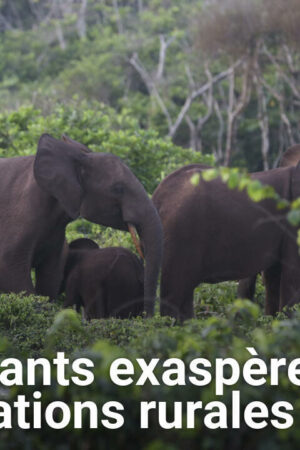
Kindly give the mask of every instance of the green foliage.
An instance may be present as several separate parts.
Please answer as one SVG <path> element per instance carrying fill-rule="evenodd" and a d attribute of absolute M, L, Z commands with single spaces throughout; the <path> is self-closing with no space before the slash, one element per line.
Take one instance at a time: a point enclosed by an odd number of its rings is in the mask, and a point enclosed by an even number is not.
<path fill-rule="evenodd" d="M 297 0 L 288 0 L 293 9 L 285 6 L 285 0 L 206 2 L 199 0 L 88 1 L 85 36 L 78 37 L 77 18 L 80 2 L 49 2 L 45 0 L 1 0 L 0 5 L 1 20 L 0 53 L 0 157 L 9 157 L 35 154 L 39 136 L 46 131 L 58 138 L 64 133 L 88 146 L 94 151 L 115 153 L 125 161 L 151 194 L 159 182 L 172 171 L 186 164 L 195 163 L 213 164 L 213 157 L 189 150 L 190 130 L 184 120 L 175 137 L 176 146 L 167 136 L 169 132 L 166 118 L 145 81 L 129 62 L 135 54 L 153 80 L 157 75 L 161 39 L 170 40 L 161 81 L 156 82 L 160 97 L 174 122 L 193 86 L 200 86 L 208 80 L 201 47 L 226 50 L 227 54 L 209 61 L 211 74 L 220 73 L 232 63 L 232 57 L 252 49 L 262 31 L 261 22 L 277 23 L 277 30 L 267 30 L 269 39 L 264 45 L 275 56 L 286 42 L 283 35 L 297 44 L 299 33 Z M 202 284 L 194 293 L 195 319 L 179 326 L 173 319 L 160 317 L 122 320 L 115 319 L 86 321 L 72 309 L 63 310 L 60 303 L 50 303 L 42 297 L 0 294 L 0 357 L 53 357 L 57 351 L 64 351 L 71 360 L 80 356 L 91 358 L 95 364 L 95 383 L 87 388 L 58 386 L 53 368 L 51 386 L 43 387 L 39 376 L 35 387 L 14 387 L 3 393 L 12 404 L 18 394 L 26 394 L 31 400 L 33 391 L 40 388 L 43 394 L 43 408 L 51 401 L 60 400 L 70 404 L 77 400 L 92 400 L 99 406 L 110 400 L 120 401 L 125 407 L 125 424 L 121 430 L 88 430 L 86 416 L 83 430 L 75 430 L 70 426 L 60 432 L 49 429 L 23 431 L 17 427 L 1 431 L 1 449 L 111 449 L 140 448 L 145 450 L 218 449 L 265 449 L 298 448 L 300 440 L 298 388 L 290 384 L 282 372 L 278 389 L 252 387 L 240 382 L 235 388 L 241 390 L 242 406 L 255 399 L 270 405 L 280 398 L 295 404 L 293 428 L 283 431 L 266 429 L 254 432 L 243 425 L 239 430 L 205 430 L 200 414 L 195 430 L 174 430 L 164 433 L 154 420 L 149 430 L 138 429 L 138 405 L 141 400 L 167 401 L 170 415 L 173 401 L 201 400 L 205 403 L 216 399 L 211 388 L 153 386 L 118 388 L 109 379 L 109 365 L 116 357 L 139 358 L 180 358 L 188 365 L 192 358 L 204 357 L 212 361 L 217 357 L 234 357 L 242 364 L 249 356 L 245 349 L 253 344 L 261 358 L 267 361 L 272 357 L 297 358 L 300 350 L 299 329 L 300 316 L 299 307 L 295 307 L 291 318 L 280 312 L 275 319 L 262 314 L 265 298 L 264 287 L 259 276 L 256 291 L 256 304 L 236 298 L 236 282 L 214 285 Z M 258 171 L 262 168 L 260 151 L 261 139 L 257 99 L 253 88 L 251 100 L 237 122 L 237 139 L 233 141 L 233 160 L 236 165 Z M 251 179 L 245 171 L 223 168 L 204 171 L 203 177 L 207 182 L 218 176 L 232 189 L 246 190 L 253 202 L 273 198 L 281 209 L 289 207 L 271 188 Z M 88 236 L 103 246 L 122 246 L 134 249 L 129 234 L 92 224 L 81 218 L 68 225 L 67 241 Z M 294 135 L 298 118 L 297 103 L 281 78 L 280 72 L 287 74 L 283 56 L 279 53 L 280 70 L 276 72 L 265 54 L 260 62 L 261 77 L 285 99 L 286 116 L 290 121 Z M 229 83 L 226 79 L 213 89 L 214 100 L 220 105 L 220 118 L 214 113 L 200 133 L 204 152 L 218 153 L 220 119 L 226 129 L 226 112 Z M 283 133 L 281 106 L 271 93 L 265 89 L 269 124 L 270 160 L 276 160 L 280 138 L 284 144 L 290 140 Z M 200 97 L 190 106 L 189 115 L 194 124 L 209 111 L 209 98 Z M 288 219 L 296 227 L 300 222 L 300 201 L 291 203 Z M 242 78 L 237 68 L 235 90 L 236 100 L 241 94 Z M 297 55 L 292 54 L 293 77 L 299 68 Z M 223 400 L 230 410 L 230 389 L 226 389 Z M 198 43 L 199 18 L 206 23 L 200 31 L 203 37 Z M 66 44 L 65 50 L 58 38 L 59 26 Z M 195 186 L 201 181 L 197 174 L 190 180 Z M 265 4 L 267 14 L 257 14 Z M 226 137 L 225 131 L 220 141 L 223 148 Z M 162 368 L 159 363 L 157 376 L 161 378 Z M 278 5 L 284 8 L 278 16 Z"/>
<path fill-rule="evenodd" d="M 219 177 L 231 189 L 246 190 L 249 197 L 253 202 L 259 202 L 268 199 L 272 199 L 276 201 L 276 205 L 278 209 L 293 208 L 288 214 L 288 218 L 293 225 L 297 225 L 299 202 L 296 200 L 292 202 L 280 197 L 272 186 L 262 184 L 258 179 L 252 179 L 250 175 L 244 170 L 237 168 L 232 168 L 222 167 L 220 168 L 214 168 L 205 170 L 201 172 L 201 176 L 195 176 L 191 178 L 191 183 L 195 185 L 199 184 L 201 177 L 205 181 L 211 181 Z"/>
<path fill-rule="evenodd" d="M 198 290 L 195 300 L 198 318 L 179 326 L 170 319 L 157 316 L 147 320 L 140 318 L 129 320 L 96 320 L 86 323 L 72 310 L 58 311 L 58 306 L 33 297 L 0 296 L 1 325 L 0 332 L 7 340 L 1 339 L 0 353 L 4 356 L 16 356 L 20 349 L 25 350 L 23 357 L 32 355 L 53 357 L 58 350 L 64 350 L 71 361 L 75 358 L 88 357 L 94 362 L 95 382 L 86 389 L 71 383 L 67 388 L 56 384 L 56 368 L 52 370 L 53 384 L 42 388 L 41 372 L 37 374 L 36 385 L 15 387 L 8 390 L 6 400 L 12 404 L 21 393 L 31 400 L 34 390 L 42 390 L 42 410 L 51 401 L 60 400 L 70 405 L 75 401 L 94 401 L 100 409 L 104 403 L 112 400 L 121 402 L 124 406 L 125 425 L 116 431 L 110 431 L 100 426 L 102 430 L 89 430 L 86 421 L 83 429 L 73 430 L 72 424 L 62 430 L 53 431 L 47 427 L 37 430 L 24 431 L 18 428 L 3 430 L 1 443 L 8 448 L 11 441 L 15 448 L 63 448 L 67 449 L 98 448 L 126 448 L 134 443 L 135 448 L 155 449 L 166 448 L 181 450 L 188 440 L 190 448 L 209 448 L 212 442 L 214 448 L 223 448 L 228 439 L 239 443 L 240 448 L 282 448 L 288 439 L 290 448 L 297 448 L 300 438 L 296 424 L 300 417 L 297 395 L 298 387 L 290 383 L 284 371 L 279 372 L 279 386 L 270 388 L 266 385 L 258 387 L 249 386 L 241 380 L 232 389 L 241 391 L 241 407 L 254 400 L 260 400 L 269 407 L 279 399 L 291 402 L 294 406 L 294 426 L 288 430 L 270 431 L 268 427 L 255 433 L 247 427 L 222 429 L 215 431 L 204 428 L 202 415 L 199 411 L 195 429 L 173 429 L 171 433 L 164 432 L 153 419 L 148 430 L 139 430 L 139 401 L 167 401 L 171 412 L 173 401 L 195 401 L 202 400 L 204 404 L 217 399 L 212 386 L 200 388 L 193 385 L 168 387 L 146 384 L 143 388 L 133 385 L 121 388 L 113 384 L 109 377 L 109 367 L 113 360 L 119 357 L 129 358 L 133 361 L 137 358 L 161 358 L 156 370 L 157 379 L 161 380 L 163 369 L 161 363 L 168 358 L 180 358 L 188 366 L 193 358 L 202 357 L 213 361 L 218 357 L 233 357 L 242 365 L 250 357 L 245 347 L 254 346 L 259 356 L 268 364 L 270 358 L 286 357 L 288 361 L 299 356 L 299 308 L 295 309 L 294 317 L 289 319 L 282 313 L 275 319 L 262 316 L 259 307 L 251 302 L 238 300 L 232 302 L 235 286 L 232 282 L 217 286 L 205 285 Z M 231 388 L 227 387 L 221 399 L 228 408 L 228 423 L 231 416 Z M 40 345 L 33 348 L 23 342 L 33 340 L 32 329 L 37 331 L 36 342 Z M 205 317 L 197 307 L 202 301 L 212 313 Z M 225 302 L 216 303 L 220 296 Z M 68 368 L 67 377 L 73 374 Z M 134 379 L 141 373 L 138 369 Z"/>
<path fill-rule="evenodd" d="M 246 171 L 237 168 L 233 168 L 221 167 L 222 168 L 209 169 L 205 171 L 201 174 L 202 178 L 206 181 L 210 181 L 218 177 L 220 177 L 224 183 L 226 183 L 230 189 L 246 190 L 249 196 L 254 202 L 258 202 L 268 198 L 280 199 L 276 193 L 273 187 L 267 185 L 263 185 L 259 180 L 255 179 L 254 180 L 248 175 Z"/>
<path fill-rule="evenodd" d="M 130 235 L 131 234 L 125 232 L 106 227 L 91 223 L 84 219 L 79 219 L 67 225 L 66 235 L 68 243 L 78 238 L 87 237 L 97 242 L 100 247 L 122 246 L 130 249 L 135 252 L 136 251 Z"/>
<path fill-rule="evenodd" d="M 14 346 L 13 351 L 29 356 L 38 356 L 46 352 L 62 351 L 69 352 L 92 345 L 99 339 L 103 339 L 127 349 L 134 343 L 134 346 L 143 346 L 142 337 L 152 338 L 159 329 L 165 332 L 168 328 L 185 331 L 185 327 L 178 326 L 173 319 L 157 315 L 152 319 L 144 319 L 140 317 L 135 319 L 106 319 L 86 321 L 72 309 L 62 310 L 60 303 L 49 303 L 46 298 L 11 294 L 0 294 L 0 335 L 6 337 Z M 235 330 L 241 326 L 250 331 L 254 323 L 259 323 L 261 314 L 259 306 L 251 302 L 236 300 L 236 282 L 227 282 L 215 285 L 203 284 L 195 290 L 194 303 L 197 320 L 190 321 L 194 327 L 201 329 L 206 320 L 213 317 L 230 321 Z M 259 297 L 263 296 L 259 280 L 257 290 Z M 254 322 L 249 321 L 249 317 L 254 318 Z"/>
<path fill-rule="evenodd" d="M 234 58 L 256 52 L 256 44 L 263 39 L 266 47 L 274 57 L 278 56 L 279 72 L 265 56 L 259 61 L 259 71 L 272 90 L 265 89 L 270 142 L 269 163 L 276 161 L 283 141 L 285 149 L 292 138 L 284 135 L 278 95 L 284 99 L 285 118 L 290 120 L 294 140 L 297 133 L 298 114 L 296 98 L 292 98 L 292 90 L 299 91 L 297 76 L 299 61 L 293 53 L 299 42 L 298 21 L 300 11 L 298 0 L 288 0 L 288 7 L 284 7 L 286 0 L 226 0 L 207 2 L 203 0 L 165 1 L 150 0 L 104 1 L 89 0 L 84 11 L 84 3 L 73 0 L 66 2 L 43 0 L 3 0 L 0 4 L 1 21 L 0 50 L 0 99 L 1 109 L 17 110 L 20 105 L 33 103 L 44 111 L 52 110 L 60 102 L 71 103 L 74 95 L 89 102 L 97 100 L 121 111 L 124 107 L 130 109 L 142 129 L 155 129 L 159 138 L 170 133 L 169 119 L 162 107 L 163 102 L 173 125 L 189 94 L 207 81 L 207 59 L 203 52 L 209 52 L 209 69 L 212 75 L 219 73 L 228 67 Z M 251 100 L 239 118 L 232 158 L 234 164 L 256 170 L 262 170 L 261 141 L 257 95 L 252 78 Z M 225 147 L 227 110 L 228 80 L 224 79 L 213 91 L 213 96 L 220 108 L 220 116 L 214 111 L 198 134 L 204 152 L 217 153 Z M 195 126 L 210 111 L 205 95 L 194 100 L 188 113 Z M 192 142 L 190 128 L 184 119 L 174 137 L 175 143 L 187 148 Z M 235 98 L 241 97 L 242 72 L 236 70 Z M 142 76 L 129 61 L 135 54 L 148 76 Z M 168 45 L 161 74 L 159 66 L 162 37 Z M 289 58 L 280 53 L 287 43 L 291 46 Z M 158 102 L 151 86 L 154 82 L 162 102 Z M 85 25 L 80 33 L 80 23 Z M 193 144 L 197 150 L 200 145 Z"/>
<path fill-rule="evenodd" d="M 47 299 L 35 297 L 29 297 L 13 294 L 8 295 L 0 294 L 0 334 L 8 339 L 12 346 L 13 351 L 15 355 L 23 354 L 24 355 L 34 355 L 39 352 L 45 341 L 45 332 L 50 327 L 55 315 L 59 309 L 59 305 L 55 304 L 50 304 Z"/>
<path fill-rule="evenodd" d="M 53 112 L 44 116 L 32 106 L 20 107 L 16 112 L 0 114 L 0 155 L 7 157 L 34 154 L 39 137 L 42 133 L 47 132 L 58 138 L 63 134 L 67 134 L 73 139 L 83 143 L 95 151 L 112 153 L 120 157 L 131 169 L 144 185 L 147 191 L 151 193 L 162 179 L 169 173 L 185 164 L 199 162 L 209 164 L 213 163 L 213 157 L 206 155 L 176 146 L 168 139 L 159 138 L 158 133 L 153 130 L 141 130 L 137 121 L 128 110 L 124 109 L 118 114 L 111 108 L 96 102 L 91 103 L 75 101 L 71 104 L 65 105 L 58 105 Z"/>

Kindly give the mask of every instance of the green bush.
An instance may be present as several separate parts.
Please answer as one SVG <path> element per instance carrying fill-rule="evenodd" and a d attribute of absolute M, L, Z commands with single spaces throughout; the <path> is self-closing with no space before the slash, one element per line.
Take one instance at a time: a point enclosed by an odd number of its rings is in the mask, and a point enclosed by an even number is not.
<path fill-rule="evenodd" d="M 25 430 L 15 427 L 11 430 L 3 430 L 1 436 L 1 448 L 82 449 L 110 448 L 121 449 L 130 447 L 145 449 L 169 449 L 180 450 L 187 445 L 192 449 L 204 448 L 225 449 L 229 444 L 235 449 L 280 449 L 287 445 L 291 448 L 298 448 L 300 436 L 297 424 L 300 419 L 298 388 L 289 381 L 285 371 L 279 371 L 279 385 L 254 387 L 247 384 L 242 380 L 232 387 L 226 387 L 222 397 L 216 397 L 213 384 L 201 388 L 193 385 L 168 387 L 163 384 L 157 387 L 147 383 L 142 387 L 137 386 L 119 387 L 110 381 L 109 368 L 113 360 L 119 357 L 129 358 L 133 361 L 137 358 L 144 358 L 147 362 L 152 358 L 161 358 L 155 373 L 160 381 L 163 369 L 162 362 L 168 358 L 180 358 L 187 367 L 192 359 L 202 357 L 213 362 L 217 357 L 233 357 L 242 365 L 251 357 L 245 347 L 253 346 L 268 366 L 271 357 L 285 357 L 289 361 L 299 356 L 300 346 L 299 333 L 300 311 L 296 307 L 293 318 L 288 319 L 282 313 L 274 320 L 270 317 L 263 317 L 258 306 L 250 302 L 239 300 L 225 305 L 220 315 L 219 305 L 214 303 L 215 295 L 220 293 L 220 287 L 206 285 L 203 291 L 204 303 L 209 306 L 213 314 L 209 317 L 188 321 L 182 326 L 175 325 L 172 319 L 157 316 L 149 320 L 140 318 L 129 320 L 96 320 L 86 323 L 72 310 L 58 311 L 59 307 L 39 298 L 2 295 L 0 299 L 0 328 L 2 336 L 6 336 L 6 340 L 1 340 L 1 356 L 16 356 L 16 349 L 23 349 L 23 358 L 32 355 L 53 358 L 57 351 L 65 351 L 70 360 L 80 357 L 90 358 L 94 363 L 95 381 L 86 388 L 71 384 L 67 387 L 59 386 L 56 381 L 56 369 L 52 368 L 52 386 L 43 386 L 40 373 L 35 386 L 15 386 L 7 392 L 6 399 L 10 404 L 22 393 L 30 400 L 35 390 L 42 390 L 42 410 L 52 401 L 59 400 L 71 405 L 76 401 L 94 401 L 100 409 L 105 402 L 113 400 L 123 404 L 125 421 L 124 426 L 117 430 L 108 430 L 100 425 L 98 430 L 89 429 L 86 416 L 84 428 L 73 430 L 72 424 L 61 430 L 54 430 L 45 425 L 41 430 Z M 174 401 L 186 402 L 203 400 L 203 404 L 216 400 L 222 401 L 228 409 L 228 424 L 231 419 L 231 390 L 241 390 L 241 409 L 254 400 L 263 401 L 269 408 L 276 401 L 282 400 L 289 401 L 294 407 L 294 426 L 286 430 L 278 430 L 267 427 L 261 430 L 250 429 L 242 423 L 240 429 L 225 429 L 211 430 L 203 426 L 203 411 L 198 411 L 195 429 L 173 429 L 167 432 L 161 428 L 154 417 L 150 417 L 150 429 L 139 430 L 139 402 L 155 400 L 167 402 L 169 417 L 172 421 L 172 410 Z M 33 347 L 25 343 L 33 340 L 40 345 Z M 234 287 L 224 285 L 225 291 Z M 135 381 L 141 373 L 137 370 Z"/>
<path fill-rule="evenodd" d="M 59 304 L 49 303 L 48 299 L 32 296 L 28 297 L 14 294 L 5 295 L 0 293 L 0 335 L 4 337 L 11 343 L 14 354 L 20 354 L 24 356 L 35 355 L 39 353 L 44 344 L 46 335 L 46 331 L 51 325 L 56 314 L 59 310 Z"/>
<path fill-rule="evenodd" d="M 44 116 L 31 106 L 22 107 L 11 113 L 0 113 L 0 155 L 7 157 L 35 154 L 38 140 L 41 134 L 47 132 L 58 138 L 64 133 L 88 146 L 95 151 L 112 153 L 120 157 L 131 169 L 144 185 L 147 191 L 151 193 L 162 179 L 172 171 L 186 164 L 193 163 L 200 163 L 213 164 L 213 157 L 176 146 L 168 139 L 159 138 L 157 132 L 153 130 L 143 130 L 139 128 L 138 121 L 125 109 L 117 114 L 112 108 L 96 102 L 90 103 L 75 101 L 66 105 L 59 105 L 51 112 Z"/>

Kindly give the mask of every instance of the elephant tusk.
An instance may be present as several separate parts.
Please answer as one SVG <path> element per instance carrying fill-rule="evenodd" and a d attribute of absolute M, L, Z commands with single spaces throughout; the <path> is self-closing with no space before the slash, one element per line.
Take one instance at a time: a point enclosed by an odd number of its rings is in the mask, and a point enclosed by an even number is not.
<path fill-rule="evenodd" d="M 133 242 L 138 253 L 141 257 L 143 260 L 144 258 L 144 257 L 143 253 L 141 249 L 140 243 L 137 238 L 136 234 L 136 230 L 134 226 L 132 224 L 128 223 L 128 228 L 132 238 Z"/>

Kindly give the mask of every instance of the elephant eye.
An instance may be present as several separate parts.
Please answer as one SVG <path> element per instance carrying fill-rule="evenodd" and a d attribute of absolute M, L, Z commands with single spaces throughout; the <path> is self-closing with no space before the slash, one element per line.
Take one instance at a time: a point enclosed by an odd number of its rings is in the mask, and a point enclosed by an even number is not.
<path fill-rule="evenodd" d="M 112 187 L 112 191 L 114 194 L 121 195 L 123 194 L 125 189 L 123 184 L 119 182 L 117 183 L 115 183 Z"/>

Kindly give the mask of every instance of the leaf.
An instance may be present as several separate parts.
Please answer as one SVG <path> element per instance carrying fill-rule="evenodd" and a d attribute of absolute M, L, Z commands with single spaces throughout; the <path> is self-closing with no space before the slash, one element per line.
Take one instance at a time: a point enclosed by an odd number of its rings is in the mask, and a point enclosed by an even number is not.
<path fill-rule="evenodd" d="M 211 181 L 219 176 L 219 173 L 217 169 L 206 169 L 208 170 L 204 170 L 201 174 L 201 177 L 206 181 Z"/>
<path fill-rule="evenodd" d="M 300 211 L 298 208 L 297 210 L 293 210 L 288 213 L 287 218 L 288 216 L 288 221 L 294 226 L 298 226 L 300 223 Z"/>
<path fill-rule="evenodd" d="M 201 174 L 197 173 L 193 175 L 190 180 L 192 185 L 196 186 L 199 185 L 200 179 L 200 175 Z"/>

